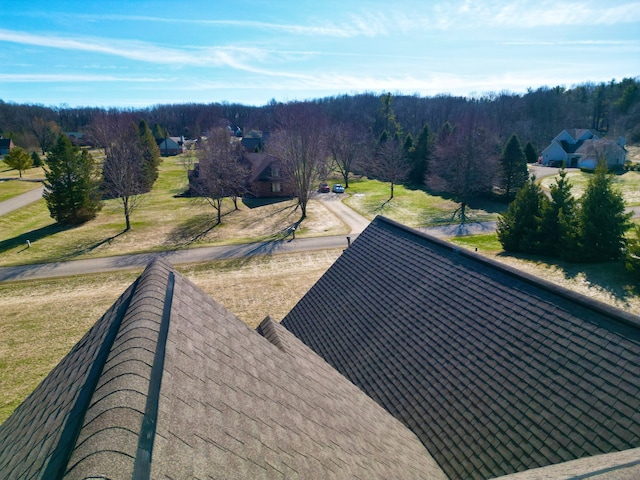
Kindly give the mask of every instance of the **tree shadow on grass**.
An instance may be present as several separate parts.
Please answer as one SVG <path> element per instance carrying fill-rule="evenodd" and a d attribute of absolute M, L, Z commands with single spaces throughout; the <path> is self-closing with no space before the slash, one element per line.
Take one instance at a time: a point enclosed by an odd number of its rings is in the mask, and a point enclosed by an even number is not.
<path fill-rule="evenodd" d="M 251 244 L 242 244 L 231 249 L 224 255 L 220 258 L 227 262 L 226 265 L 230 268 L 236 268 L 241 267 L 251 262 L 252 257 L 272 255 L 281 251 L 284 249 L 286 242 L 290 242 L 295 240 L 295 233 L 304 219 L 301 218 L 296 221 L 291 223 L 285 227 L 271 235 L 262 241 Z"/>
<path fill-rule="evenodd" d="M 32 243 L 55 234 L 74 228 L 75 227 L 63 225 L 54 222 L 53 224 L 34 230 L 22 234 L 12 238 L 0 241 L 0 253 L 3 253 L 14 248 L 21 246 L 27 247 L 27 241 Z"/>
<path fill-rule="evenodd" d="M 179 246 L 188 246 L 203 238 L 219 225 L 215 216 L 211 214 L 200 214 L 190 218 L 172 230 L 167 239 L 167 243 Z"/>
<path fill-rule="evenodd" d="M 115 239 L 127 232 L 124 229 L 123 231 L 104 239 L 86 246 L 77 250 L 75 250 L 61 257 L 61 260 L 66 261 L 87 254 L 104 245 L 110 243 Z"/>
<path fill-rule="evenodd" d="M 561 272 L 566 280 L 580 280 L 587 285 L 598 289 L 606 293 L 626 306 L 631 306 L 629 300 L 640 296 L 640 285 L 634 275 L 626 270 L 623 260 L 597 263 L 572 263 L 551 257 L 501 252 L 498 256 L 508 258 L 513 258 L 525 260 L 550 266 L 555 270 Z"/>
<path fill-rule="evenodd" d="M 290 201 L 293 197 L 280 197 L 258 198 L 248 198 L 242 197 L 242 203 L 250 209 L 252 209 L 274 204 L 286 202 Z"/>
<path fill-rule="evenodd" d="M 292 198 L 285 199 L 287 200 L 278 199 L 275 201 L 268 202 L 261 205 L 254 204 L 251 208 L 257 208 L 257 206 L 263 206 L 274 205 L 280 203 L 285 203 L 279 208 L 268 209 L 263 215 L 251 215 L 238 225 L 242 228 L 250 228 L 256 224 L 262 223 L 267 219 L 281 215 L 285 212 L 289 211 L 283 219 L 286 221 L 298 210 L 299 206 L 298 204 L 292 205 L 288 203 Z M 259 200 L 274 200 L 272 199 L 256 199 Z M 244 198 L 242 203 L 245 203 Z"/>

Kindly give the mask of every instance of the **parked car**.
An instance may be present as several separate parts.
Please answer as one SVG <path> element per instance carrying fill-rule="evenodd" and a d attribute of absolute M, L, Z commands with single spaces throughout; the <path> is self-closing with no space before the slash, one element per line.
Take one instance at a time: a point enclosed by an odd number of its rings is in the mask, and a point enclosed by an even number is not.
<path fill-rule="evenodd" d="M 333 187 L 333 192 L 336 193 L 344 193 L 345 191 L 344 187 L 340 184 L 334 184 Z"/>
<path fill-rule="evenodd" d="M 319 186 L 319 192 L 322 193 L 326 193 L 330 192 L 330 188 L 328 183 L 324 182 L 321 182 Z"/>

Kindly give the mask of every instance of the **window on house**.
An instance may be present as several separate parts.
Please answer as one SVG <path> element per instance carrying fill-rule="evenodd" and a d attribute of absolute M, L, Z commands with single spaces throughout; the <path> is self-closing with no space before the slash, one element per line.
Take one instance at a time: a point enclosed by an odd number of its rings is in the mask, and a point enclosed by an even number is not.
<path fill-rule="evenodd" d="M 271 168 L 271 176 L 274 178 L 278 178 L 279 176 L 279 170 L 278 166 L 274 165 L 272 165 Z"/>
<path fill-rule="evenodd" d="M 271 183 L 271 192 L 273 193 L 277 193 L 281 192 L 281 186 L 280 182 L 275 182 Z"/>

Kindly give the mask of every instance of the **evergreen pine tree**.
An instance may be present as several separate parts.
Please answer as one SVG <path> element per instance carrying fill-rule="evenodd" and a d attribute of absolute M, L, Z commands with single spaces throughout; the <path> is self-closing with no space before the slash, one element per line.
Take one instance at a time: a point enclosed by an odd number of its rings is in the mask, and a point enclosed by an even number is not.
<path fill-rule="evenodd" d="M 142 162 L 142 172 L 143 178 L 140 183 L 144 192 L 149 192 L 157 179 L 158 175 L 158 168 L 161 161 L 160 150 L 154 137 L 145 120 L 139 121 L 139 137 L 143 156 L 141 160 Z"/>
<path fill-rule="evenodd" d="M 635 236 L 628 241 L 628 245 L 625 264 L 628 271 L 635 273 L 640 280 L 640 225 L 635 225 Z"/>
<path fill-rule="evenodd" d="M 434 140 L 428 124 L 425 124 L 418 137 L 410 156 L 411 168 L 409 175 L 409 180 L 416 185 L 421 185 L 425 183 L 425 179 L 427 172 L 430 158 L 434 148 Z"/>
<path fill-rule="evenodd" d="M 81 151 L 72 145 L 67 136 L 61 135 L 48 154 L 45 170 L 45 190 L 43 195 L 52 218 L 61 224 L 74 225 L 83 223 L 94 218 L 101 207 L 99 186 L 100 184 L 96 174 L 96 162 L 86 150 Z"/>
<path fill-rule="evenodd" d="M 576 246 L 574 240 L 577 236 L 579 228 L 578 206 L 571 192 L 572 185 L 566 178 L 567 172 L 562 168 L 555 183 L 550 186 L 550 199 L 544 199 L 542 211 L 541 236 L 542 241 L 541 250 L 544 254 L 555 256 L 570 256 Z"/>
<path fill-rule="evenodd" d="M 525 145 L 524 152 L 525 158 L 527 163 L 532 164 L 537 163 L 538 157 L 535 148 L 531 142 L 530 141 Z"/>
<path fill-rule="evenodd" d="M 520 142 L 516 134 L 513 134 L 509 139 L 503 150 L 501 158 L 502 174 L 502 186 L 505 192 L 506 198 L 511 198 L 513 192 L 517 191 L 524 186 L 528 177 L 528 171 L 524 154 L 521 147 Z"/>
<path fill-rule="evenodd" d="M 508 252 L 537 252 L 540 248 L 540 236 L 541 210 L 545 197 L 540 187 L 535 183 L 535 177 L 532 177 L 518 192 L 505 213 L 499 216 L 497 228 L 497 236 L 504 250 Z"/>
<path fill-rule="evenodd" d="M 582 206 L 580 215 L 581 231 L 580 239 L 581 247 L 580 255 L 581 259 L 592 261 L 602 261 L 618 259 L 623 255 L 626 244 L 625 235 L 630 226 L 629 221 L 631 214 L 625 212 L 625 205 L 623 195 L 613 187 L 613 176 L 608 173 L 605 161 L 600 161 L 593 176 L 589 182 L 581 202 Z"/>

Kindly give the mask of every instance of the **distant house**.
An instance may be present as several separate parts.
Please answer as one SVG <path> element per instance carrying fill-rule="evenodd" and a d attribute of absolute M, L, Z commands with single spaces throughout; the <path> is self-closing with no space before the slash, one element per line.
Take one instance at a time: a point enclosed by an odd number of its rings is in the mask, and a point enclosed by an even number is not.
<path fill-rule="evenodd" d="M 254 152 L 261 151 L 268 140 L 270 135 L 269 132 L 265 132 L 252 130 L 249 133 L 242 137 L 241 144 L 244 150 L 248 152 Z"/>
<path fill-rule="evenodd" d="M 172 156 L 182 154 L 185 150 L 185 140 L 183 136 L 178 137 L 167 137 L 158 142 L 158 144 L 162 156 Z"/>
<path fill-rule="evenodd" d="M 80 146 L 84 146 L 89 145 L 88 139 L 84 132 L 64 132 L 64 133 L 69 139 L 73 145 Z"/>
<path fill-rule="evenodd" d="M 10 150 L 14 148 L 14 145 L 12 139 L 10 139 L 0 138 L 0 156 L 8 154 Z"/>
<path fill-rule="evenodd" d="M 541 160 L 542 165 L 555 167 L 564 166 L 568 168 L 595 168 L 599 158 L 604 158 L 610 168 L 623 165 L 626 158 L 626 151 L 624 147 L 624 141 L 622 137 L 615 141 L 601 138 L 595 131 L 587 129 L 574 129 L 572 130 L 564 130 L 552 140 L 550 144 L 542 151 Z"/>
<path fill-rule="evenodd" d="M 622 167 L 626 160 L 626 152 L 624 139 L 621 136 L 617 142 L 607 139 L 593 139 L 585 141 L 576 152 L 579 156 L 578 161 L 578 168 L 595 169 L 601 157 L 605 159 L 609 168 L 613 168 Z"/>
<path fill-rule="evenodd" d="M 292 194 L 282 170 L 281 160 L 271 155 L 264 153 L 248 153 L 243 156 L 250 163 L 250 174 L 248 182 L 251 194 L 255 197 L 284 197 L 291 196 Z"/>
<path fill-rule="evenodd" d="M 293 195 L 283 174 L 280 159 L 271 155 L 264 153 L 245 153 L 240 161 L 244 163 L 248 168 L 249 174 L 247 178 L 246 186 L 249 193 L 252 197 L 258 198 L 281 197 L 289 197 Z M 188 172 L 189 188 L 185 196 L 197 196 L 201 188 L 199 188 L 200 176 L 200 167 L 199 163 L 195 163 L 193 169 Z"/>

